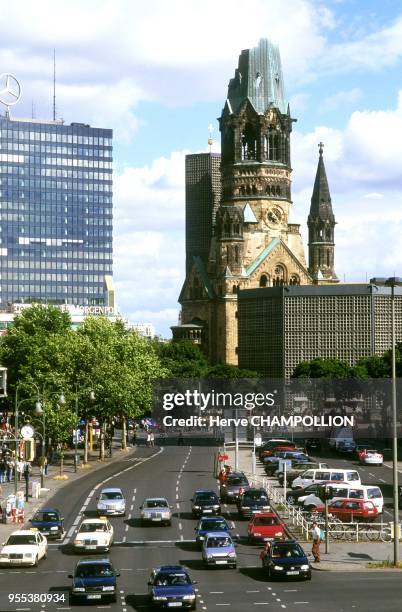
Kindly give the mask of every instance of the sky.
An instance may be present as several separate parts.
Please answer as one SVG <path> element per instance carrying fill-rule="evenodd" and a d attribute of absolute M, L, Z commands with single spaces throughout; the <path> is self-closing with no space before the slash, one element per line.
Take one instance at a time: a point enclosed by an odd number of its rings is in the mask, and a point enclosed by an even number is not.
<path fill-rule="evenodd" d="M 12 113 L 17 117 L 52 118 L 53 48 L 57 58 L 57 117 L 114 130 L 114 276 L 117 302 L 123 315 L 133 322 L 152 322 L 160 336 L 170 337 L 170 325 L 177 323 L 179 308 L 177 300 L 184 278 L 184 160 L 186 154 L 207 151 L 208 125 L 213 124 L 214 151 L 220 151 L 218 118 L 224 105 L 229 79 L 233 76 L 241 50 L 256 46 L 262 36 L 279 45 L 286 89 L 292 116 L 297 118 L 292 135 L 292 222 L 301 222 L 306 250 L 306 224 L 314 180 L 320 139 L 325 143 L 324 157 L 337 224 L 335 232 L 335 268 L 340 281 L 363 282 L 375 276 L 402 276 L 402 9 L 401 0 L 247 0 L 168 0 L 79 0 L 21 0 L 12 3 L 0 0 L 1 37 L 0 42 L 0 73 L 14 73 L 22 84 L 22 98 Z"/>

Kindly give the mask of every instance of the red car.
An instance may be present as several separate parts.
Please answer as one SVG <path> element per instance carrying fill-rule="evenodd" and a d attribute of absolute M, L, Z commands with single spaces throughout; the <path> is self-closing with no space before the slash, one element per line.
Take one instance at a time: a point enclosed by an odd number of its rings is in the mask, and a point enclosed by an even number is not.
<path fill-rule="evenodd" d="M 259 541 L 264 541 L 271 540 L 282 537 L 285 533 L 285 527 L 283 522 L 279 519 L 275 513 L 271 512 L 263 512 L 254 514 L 248 525 L 248 542 Z"/>
<path fill-rule="evenodd" d="M 262 451 L 261 454 L 261 460 L 263 461 L 264 457 L 274 456 L 276 452 L 290 452 L 298 450 L 302 450 L 300 449 L 296 449 L 296 447 L 295 446 L 287 445 L 279 445 Z"/>
<path fill-rule="evenodd" d="M 364 522 L 371 522 L 375 520 L 379 513 L 373 502 L 360 499 L 339 499 L 329 503 L 328 512 L 344 522 L 355 522 L 359 521 Z M 324 506 L 320 506 L 317 510 L 319 512 L 324 512 Z"/>

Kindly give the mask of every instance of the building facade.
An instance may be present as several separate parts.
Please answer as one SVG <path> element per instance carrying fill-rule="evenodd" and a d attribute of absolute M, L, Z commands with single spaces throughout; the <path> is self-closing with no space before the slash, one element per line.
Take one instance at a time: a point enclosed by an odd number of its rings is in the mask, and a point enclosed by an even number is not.
<path fill-rule="evenodd" d="M 221 191 L 220 168 L 221 155 L 216 153 L 199 153 L 185 156 L 185 194 L 186 244 L 186 271 L 191 270 L 195 257 L 200 257 L 204 265 L 207 266 L 210 252 L 211 240 L 215 230 L 216 218 L 216 213 L 220 203 Z"/>
<path fill-rule="evenodd" d="M 290 377 L 298 364 L 319 357 L 326 359 L 335 358 L 353 365 L 360 359 L 374 355 L 381 355 L 392 346 L 391 331 L 391 288 L 365 284 L 278 287 L 240 291 L 238 301 L 239 349 L 239 367 L 255 370 L 271 378 Z M 395 287 L 395 300 L 396 340 L 402 342 L 402 287 Z"/>
<path fill-rule="evenodd" d="M 321 147 L 309 218 L 310 238 L 309 264 L 306 263 L 299 225 L 290 222 L 292 206 L 291 185 L 291 153 L 290 138 L 293 121 L 285 96 L 279 49 L 264 38 L 257 47 L 242 51 L 234 77 L 229 83 L 227 99 L 220 118 L 221 146 L 221 194 L 219 206 L 211 199 L 208 209 L 211 216 L 208 256 L 206 261 L 207 239 L 203 244 L 203 250 L 196 254 L 190 247 L 186 251 L 186 277 L 179 299 L 182 308 L 180 324 L 172 327 L 173 339 L 188 338 L 201 344 L 211 361 L 238 364 L 237 299 L 239 290 L 260 287 L 306 285 L 338 282 L 334 269 L 334 228 L 335 224 Z M 194 206 L 185 228 L 192 236 L 186 236 L 186 245 L 194 244 L 197 210 Z M 208 233 L 201 229 L 200 236 L 208 238 Z"/>
<path fill-rule="evenodd" d="M 0 120 L 0 308 L 4 309 L 8 304 L 38 302 L 59 304 L 64 303 L 82 305 L 105 305 L 114 300 L 112 281 L 112 130 L 93 128 L 85 124 L 73 123 L 67 126 L 61 120 L 43 121 L 32 119 L 13 119 L 1 115 Z"/>

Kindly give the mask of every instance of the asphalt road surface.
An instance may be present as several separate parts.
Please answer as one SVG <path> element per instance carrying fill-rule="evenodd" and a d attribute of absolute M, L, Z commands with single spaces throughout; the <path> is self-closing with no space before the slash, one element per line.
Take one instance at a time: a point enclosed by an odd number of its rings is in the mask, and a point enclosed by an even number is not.
<path fill-rule="evenodd" d="M 162 449 L 139 448 L 136 454 L 66 486 L 46 505 L 60 508 L 65 516 L 66 536 L 63 543 L 50 543 L 48 558 L 40 562 L 38 568 L 0 569 L 0 612 L 8 609 L 4 603 L 7 593 L 47 593 L 51 590 L 69 587 L 71 582 L 68 578 L 80 556 L 73 553 L 70 544 L 83 516 L 93 516 L 98 492 L 103 485 L 122 487 L 127 500 L 127 516 L 123 518 L 111 518 L 115 531 L 115 542 L 109 554 L 114 566 L 121 574 L 118 584 L 118 603 L 112 604 L 35 606 L 22 604 L 10 609 L 27 612 L 54 610 L 107 610 L 125 612 L 136 610 L 144 612 L 150 609 L 147 596 L 147 582 L 151 569 L 160 564 L 182 564 L 188 567 L 191 577 L 197 581 L 197 610 L 233 610 L 241 612 L 266 608 L 270 611 L 299 610 L 336 612 L 347 611 L 382 612 L 402 610 L 402 579 L 399 573 L 377 571 L 351 574 L 321 572 L 315 571 L 311 582 L 268 582 L 260 569 L 259 546 L 248 546 L 245 541 L 247 522 L 238 520 L 235 506 L 223 506 L 223 514 L 233 522 L 233 534 L 238 535 L 238 569 L 203 569 L 200 553 L 193 542 L 196 522 L 191 515 L 190 499 L 196 488 L 217 488 L 213 474 L 213 449 L 206 447 L 169 447 Z M 174 507 L 172 525 L 141 527 L 139 520 L 139 507 L 146 496 L 165 496 Z"/>

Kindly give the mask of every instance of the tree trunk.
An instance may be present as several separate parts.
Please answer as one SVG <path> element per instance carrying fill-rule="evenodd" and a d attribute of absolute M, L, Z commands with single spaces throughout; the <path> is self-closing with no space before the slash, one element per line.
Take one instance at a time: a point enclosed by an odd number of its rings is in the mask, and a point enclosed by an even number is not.
<path fill-rule="evenodd" d="M 122 442 L 121 446 L 122 450 L 127 450 L 127 422 L 125 416 L 122 416 Z"/>
<path fill-rule="evenodd" d="M 105 457 L 105 436 L 106 422 L 103 422 L 100 428 L 100 453 L 99 457 L 101 461 L 104 461 Z"/>
<path fill-rule="evenodd" d="M 60 476 L 63 476 L 64 464 L 64 451 L 62 448 L 60 456 Z"/>
<path fill-rule="evenodd" d="M 84 464 L 85 466 L 88 462 L 88 422 L 86 419 L 85 426 L 84 446 Z"/>

